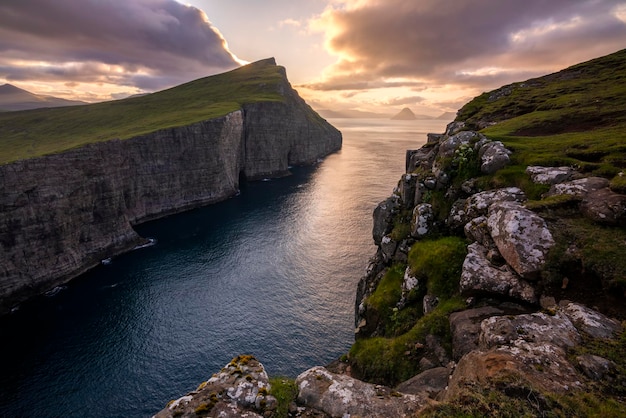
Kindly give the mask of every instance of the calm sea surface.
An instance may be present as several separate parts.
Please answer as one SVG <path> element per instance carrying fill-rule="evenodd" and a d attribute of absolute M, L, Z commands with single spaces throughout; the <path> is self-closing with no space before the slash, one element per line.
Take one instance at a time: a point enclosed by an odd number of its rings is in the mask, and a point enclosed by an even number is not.
<path fill-rule="evenodd" d="M 0 321 L 0 417 L 150 417 L 172 400 L 194 389 L 238 354 L 252 353 L 264 364 L 269 374 L 294 377 L 314 365 L 325 365 L 347 351 L 353 341 L 353 313 L 356 285 L 375 249 L 371 236 L 373 208 L 390 194 L 404 170 L 405 150 L 423 145 L 426 132 L 443 132 L 446 121 L 397 121 L 366 119 L 335 119 L 329 121 L 343 132 L 343 149 L 310 168 L 294 168 L 291 177 L 248 184 L 239 197 L 211 206 L 138 226 L 139 234 L 157 239 L 157 245 L 120 256 L 73 281 L 57 294 L 41 298 Z"/>

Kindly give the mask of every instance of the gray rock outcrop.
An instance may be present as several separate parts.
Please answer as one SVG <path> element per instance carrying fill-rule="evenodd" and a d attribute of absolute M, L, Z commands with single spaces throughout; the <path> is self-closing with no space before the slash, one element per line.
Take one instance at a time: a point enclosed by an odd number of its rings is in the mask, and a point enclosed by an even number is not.
<path fill-rule="evenodd" d="M 333 418 L 353 417 L 414 417 L 431 402 L 426 394 L 403 394 L 384 386 L 366 383 L 348 376 L 331 373 L 323 367 L 317 366 L 304 372 L 297 377 L 296 382 L 298 389 L 298 399 L 299 404 L 321 411 Z"/>
<path fill-rule="evenodd" d="M 263 417 L 266 412 L 275 410 L 277 406 L 277 399 L 269 394 L 271 387 L 268 376 L 263 366 L 255 357 L 248 355 L 242 355 L 236 357 L 219 372 L 203 383 L 195 390 L 171 402 L 162 410 L 156 414 L 153 418 L 194 417 L 200 416 L 225 418 L 246 417 Z"/>
<path fill-rule="evenodd" d="M 501 255 L 514 270 L 521 276 L 527 279 L 536 279 L 544 265 L 546 261 L 547 253 L 554 244 L 554 240 L 544 220 L 533 212 L 514 202 L 499 202 L 490 206 L 487 224 L 493 239 Z"/>

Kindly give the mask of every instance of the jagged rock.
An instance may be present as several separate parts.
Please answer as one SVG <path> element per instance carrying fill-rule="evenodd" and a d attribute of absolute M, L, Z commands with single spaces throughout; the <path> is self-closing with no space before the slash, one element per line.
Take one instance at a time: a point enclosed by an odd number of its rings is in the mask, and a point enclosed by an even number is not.
<path fill-rule="evenodd" d="M 453 157 L 456 150 L 463 145 L 467 145 L 474 140 L 478 140 L 485 136 L 473 131 L 463 131 L 448 137 L 447 139 L 440 143 L 439 152 L 439 157 L 444 158 L 449 158 Z"/>
<path fill-rule="evenodd" d="M 487 224 L 493 239 L 501 255 L 512 268 L 525 279 L 536 279 L 545 264 L 548 251 L 554 244 L 554 240 L 544 220 L 538 215 L 515 202 L 497 202 L 490 206 Z"/>
<path fill-rule="evenodd" d="M 401 288 L 402 290 L 401 298 L 397 306 L 400 310 L 406 305 L 407 301 L 409 295 L 412 290 L 417 288 L 419 284 L 418 280 L 415 276 L 411 274 L 410 267 L 406 267 Z"/>
<path fill-rule="evenodd" d="M 406 172 L 409 173 L 419 168 L 430 169 L 431 166 L 437 154 L 438 150 L 438 146 L 432 146 L 434 147 L 421 148 L 417 150 L 408 150 L 406 157 Z"/>
<path fill-rule="evenodd" d="M 481 333 L 479 339 L 480 349 L 485 350 L 504 345 L 509 345 L 519 339 L 529 343 L 538 344 L 548 343 L 563 348 L 571 348 L 580 343 L 582 339 L 577 330 L 567 316 L 559 313 L 553 316 L 541 313 L 492 317 L 485 319 L 481 322 Z"/>
<path fill-rule="evenodd" d="M 278 400 L 269 394 L 270 388 L 269 380 L 263 366 L 254 356 L 244 355 L 235 358 L 218 373 L 202 384 L 194 391 L 172 402 L 165 408 L 155 415 L 155 418 L 190 417 L 195 417 L 199 415 L 210 417 L 263 417 L 263 412 L 275 410 Z"/>
<path fill-rule="evenodd" d="M 395 389 L 396 391 L 407 394 L 421 394 L 426 393 L 430 398 L 434 399 L 447 387 L 451 371 L 448 367 L 435 367 L 424 371 L 408 380 L 399 384 Z"/>
<path fill-rule="evenodd" d="M 626 220 L 626 195 L 616 193 L 607 188 L 590 191 L 583 199 L 580 206 L 581 213 L 588 218 L 596 222 L 609 225 L 616 225 Z"/>
<path fill-rule="evenodd" d="M 576 360 L 579 367 L 587 377 L 597 381 L 601 381 L 612 380 L 617 373 L 617 366 L 611 361 L 602 357 L 590 354 L 584 354 L 576 357 Z"/>
<path fill-rule="evenodd" d="M 366 383 L 345 375 L 339 375 L 331 373 L 323 367 L 318 366 L 304 372 L 297 377 L 296 382 L 298 389 L 297 400 L 299 404 L 321 411 L 332 417 L 410 417 L 415 416 L 433 402 L 424 394 L 402 394 L 387 387 Z"/>
<path fill-rule="evenodd" d="M 397 212 L 400 205 L 398 196 L 393 195 L 378 204 L 373 213 L 373 238 L 376 245 L 380 245 L 383 236 L 391 231 L 393 216 Z"/>
<path fill-rule="evenodd" d="M 611 339 L 616 337 L 616 335 L 622 331 L 622 326 L 618 321 L 607 317 L 601 313 L 587 307 L 583 305 L 566 301 L 561 301 L 560 306 L 564 313 L 579 330 L 595 338 Z"/>
<path fill-rule="evenodd" d="M 433 190 L 436 188 L 437 184 L 437 180 L 436 178 L 431 176 L 424 179 L 423 183 L 425 187 L 429 190 Z"/>
<path fill-rule="evenodd" d="M 481 324 L 482 320 L 492 316 L 503 315 L 504 311 L 495 307 L 489 306 L 484 307 L 469 309 L 458 312 L 452 313 L 449 318 L 451 333 L 452 335 L 453 359 L 457 361 L 466 354 L 478 348 L 478 341 L 481 330 Z"/>
<path fill-rule="evenodd" d="M 425 203 L 421 203 L 414 208 L 413 213 L 411 224 L 411 236 L 415 238 L 421 238 L 431 233 L 434 227 L 434 214 L 433 209 L 431 204 Z"/>
<path fill-rule="evenodd" d="M 481 216 L 476 218 L 475 218 L 465 224 L 464 229 L 465 236 L 472 242 L 477 242 L 483 246 L 488 249 L 496 248 L 495 243 L 491 237 L 489 230 L 487 226 L 487 216 Z"/>
<path fill-rule="evenodd" d="M 487 249 L 476 242 L 468 246 L 468 253 L 463 264 L 460 282 L 460 290 L 462 295 L 469 296 L 477 294 L 491 294 L 500 295 L 520 300 L 529 303 L 537 303 L 537 297 L 535 289 L 529 283 L 522 279 L 506 265 L 499 267 L 492 265 L 487 258 Z"/>
<path fill-rule="evenodd" d="M 534 183 L 552 185 L 570 180 L 577 171 L 571 167 L 554 167 L 532 166 L 527 166 L 526 172 Z"/>
<path fill-rule="evenodd" d="M 427 144 L 435 144 L 439 143 L 444 136 L 444 134 L 428 133 L 427 134 Z"/>
<path fill-rule="evenodd" d="M 390 261 L 393 257 L 397 249 L 398 243 L 392 239 L 389 235 L 385 235 L 382 239 L 380 244 L 380 248 L 382 252 L 384 259 L 386 262 Z"/>
<path fill-rule="evenodd" d="M 599 177 L 587 177 L 585 178 L 579 179 L 552 185 L 546 195 L 548 196 L 565 194 L 581 198 L 583 198 L 591 192 L 608 187 L 609 183 L 609 180 Z"/>
<path fill-rule="evenodd" d="M 477 184 L 477 179 L 473 178 L 468 180 L 467 180 L 461 184 L 461 191 L 467 195 L 471 195 L 479 192 L 479 190 Z"/>
<path fill-rule="evenodd" d="M 425 295 L 423 299 L 423 314 L 425 315 L 431 312 L 438 306 L 439 302 L 439 298 L 435 296 L 431 295 Z"/>
<path fill-rule="evenodd" d="M 466 125 L 465 122 L 460 121 L 456 121 L 450 123 L 446 126 L 445 135 L 450 136 L 455 134 L 459 132 L 463 129 L 464 129 Z"/>
<path fill-rule="evenodd" d="M 496 202 L 507 201 L 524 202 L 526 197 L 523 191 L 516 187 L 511 187 L 486 191 L 474 194 L 464 201 L 460 200 L 454 203 L 447 221 L 448 226 L 454 229 L 462 227 L 471 220 L 480 216 L 487 215 L 490 205 Z"/>
<path fill-rule="evenodd" d="M 494 142 L 489 142 L 482 146 L 479 151 L 479 156 L 481 160 L 481 172 L 485 174 L 491 174 L 503 168 L 510 163 L 510 157 L 511 151 L 505 148 L 502 142 L 498 141 L 492 141 Z"/>
<path fill-rule="evenodd" d="M 404 174 L 401 179 L 399 185 L 400 193 L 400 197 L 405 207 L 412 208 L 414 205 L 416 190 L 415 192 L 418 175 L 408 174 Z"/>
<path fill-rule="evenodd" d="M 422 182 L 419 181 L 416 183 L 414 201 L 414 205 L 417 205 L 424 202 L 423 201 L 424 197 L 427 190 L 426 185 Z"/>

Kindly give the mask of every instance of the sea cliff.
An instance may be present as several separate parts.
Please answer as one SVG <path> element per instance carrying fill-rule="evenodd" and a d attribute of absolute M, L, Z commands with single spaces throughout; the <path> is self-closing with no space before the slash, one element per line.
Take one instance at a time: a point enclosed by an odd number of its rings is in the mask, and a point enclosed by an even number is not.
<path fill-rule="evenodd" d="M 341 133 L 314 112 L 290 86 L 284 70 L 271 59 L 255 63 L 245 69 L 254 77 L 255 66 L 264 71 L 276 71 L 278 81 L 267 87 L 280 99 L 245 101 L 225 115 L 178 126 L 169 127 L 123 139 L 103 140 L 60 152 L 11 162 L 0 166 L 0 247 L 0 314 L 7 312 L 17 304 L 63 283 L 98 264 L 105 259 L 147 242 L 133 230 L 132 225 L 233 197 L 238 191 L 241 181 L 286 175 L 290 165 L 310 164 L 341 148 Z"/>

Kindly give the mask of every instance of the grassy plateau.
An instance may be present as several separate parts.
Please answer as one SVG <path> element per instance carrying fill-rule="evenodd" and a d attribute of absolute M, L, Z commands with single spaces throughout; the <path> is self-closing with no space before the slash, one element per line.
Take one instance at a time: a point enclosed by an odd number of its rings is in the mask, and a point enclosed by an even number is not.
<path fill-rule="evenodd" d="M 266 101 L 283 101 L 284 97 L 280 93 L 280 85 L 285 81 L 283 68 L 275 65 L 273 58 L 244 66 L 232 71 L 200 79 L 165 90 L 143 96 L 87 105 L 56 108 L 46 108 L 15 112 L 0 112 L 0 164 L 64 151 L 87 144 L 115 139 L 125 139 L 167 128 L 182 126 L 205 120 L 217 118 L 239 109 L 245 104 Z"/>

